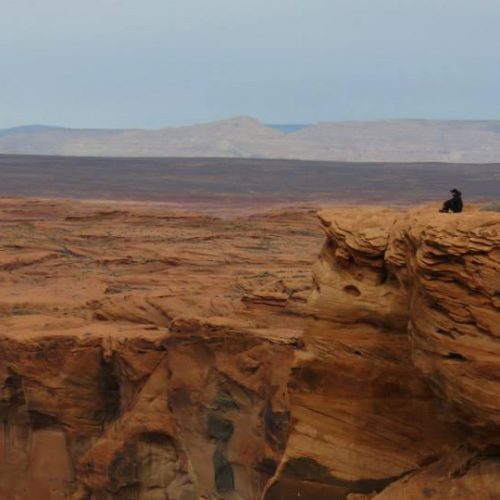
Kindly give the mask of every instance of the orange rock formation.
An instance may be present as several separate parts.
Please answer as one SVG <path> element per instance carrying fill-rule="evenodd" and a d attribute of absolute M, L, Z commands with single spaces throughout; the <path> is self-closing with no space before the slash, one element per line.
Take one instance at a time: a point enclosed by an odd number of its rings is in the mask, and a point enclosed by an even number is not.
<path fill-rule="evenodd" d="M 263 215 L 228 219 L 169 212 L 158 206 L 15 200 L 0 201 L 0 418 L 0 499 L 225 499 L 494 498 L 500 495 L 499 421 L 500 417 L 500 380 L 495 371 L 499 364 L 500 220 L 498 214 L 473 211 L 458 215 L 436 214 L 434 208 L 401 213 L 383 209 L 324 210 L 318 215 L 328 238 L 317 260 L 321 236 L 312 210 L 284 210 Z"/>

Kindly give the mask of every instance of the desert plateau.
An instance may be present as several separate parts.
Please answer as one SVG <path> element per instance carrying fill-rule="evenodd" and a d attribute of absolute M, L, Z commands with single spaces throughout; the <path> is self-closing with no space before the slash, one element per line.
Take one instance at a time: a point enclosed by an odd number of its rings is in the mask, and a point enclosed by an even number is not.
<path fill-rule="evenodd" d="M 2 500 L 181 500 L 215 499 L 311 500 L 500 499 L 500 213 L 480 210 L 494 190 L 498 167 L 439 165 L 312 165 L 310 176 L 303 174 L 304 166 L 282 161 L 263 178 L 264 165 L 237 162 L 230 177 L 228 160 L 171 160 L 161 168 L 149 159 L 133 176 L 133 160 L 82 159 L 7 156 L 0 159 L 3 188 L 0 204 L 0 496 Z M 439 214 L 440 193 L 446 194 L 449 179 L 470 187 L 463 214 Z M 24 190 L 16 193 L 14 165 Z M 75 199 L 72 189 L 78 183 L 82 199 Z"/>
<path fill-rule="evenodd" d="M 0 500 L 500 500 L 500 91 L 500 0 L 306 0 L 167 0 L 6 0 L 0 6 Z"/>

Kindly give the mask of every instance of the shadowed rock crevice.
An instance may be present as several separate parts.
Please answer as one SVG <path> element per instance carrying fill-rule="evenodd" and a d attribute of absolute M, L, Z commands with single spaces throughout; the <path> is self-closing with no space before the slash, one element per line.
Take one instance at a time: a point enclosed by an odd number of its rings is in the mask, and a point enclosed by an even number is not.
<path fill-rule="evenodd" d="M 444 356 L 445 358 L 453 361 L 464 362 L 468 361 L 466 357 L 459 353 L 454 352 L 450 352 Z"/>
<path fill-rule="evenodd" d="M 213 439 L 219 442 L 228 442 L 233 434 L 234 430 L 234 426 L 232 422 L 228 419 L 223 418 L 213 413 L 209 413 L 206 424 L 207 426 L 207 436 L 209 439 Z"/>
<path fill-rule="evenodd" d="M 286 446 L 290 424 L 290 411 L 273 411 L 271 402 L 268 402 L 265 407 L 264 414 L 265 437 L 268 444 L 277 451 L 283 452 Z"/>
<path fill-rule="evenodd" d="M 28 410 L 28 416 L 30 423 L 32 429 L 34 430 L 50 428 L 57 428 L 60 426 L 60 422 L 54 416 L 41 413 L 35 410 Z"/>
<path fill-rule="evenodd" d="M 224 455 L 222 451 L 216 450 L 213 456 L 214 478 L 216 490 L 219 492 L 227 492 L 234 491 L 235 487 L 234 475 L 232 467 L 230 463 Z"/>
<path fill-rule="evenodd" d="M 3 383 L 3 385 L 0 402 L 0 410 L 5 412 L 7 410 L 11 408 L 16 408 L 25 405 L 25 397 L 22 385 L 22 377 L 14 373 L 8 373 Z"/>
<path fill-rule="evenodd" d="M 360 290 L 355 286 L 353 285 L 348 285 L 343 288 L 344 292 L 350 295 L 355 297 L 359 297 L 361 294 Z"/>
<path fill-rule="evenodd" d="M 266 493 L 265 500 L 276 500 L 292 496 L 298 496 L 306 500 L 313 500 L 317 498 L 329 498 L 333 500 L 344 500 L 353 493 L 372 495 L 381 491 L 390 484 L 400 479 L 402 476 L 378 479 L 372 479 L 368 478 L 356 481 L 342 480 L 331 475 L 327 468 L 310 458 L 297 458 L 287 462 L 280 474 L 280 482 L 272 486 Z"/>
<path fill-rule="evenodd" d="M 120 415 L 121 407 L 121 390 L 119 380 L 115 373 L 115 369 L 112 363 L 103 360 L 101 364 L 101 374 L 99 378 L 99 391 L 103 404 L 101 408 L 93 416 L 104 423 L 115 419 Z"/>

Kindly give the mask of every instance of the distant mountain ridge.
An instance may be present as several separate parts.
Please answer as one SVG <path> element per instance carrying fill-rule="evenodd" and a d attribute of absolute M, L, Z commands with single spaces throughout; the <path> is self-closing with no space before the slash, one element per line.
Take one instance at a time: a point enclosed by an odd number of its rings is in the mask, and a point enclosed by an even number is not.
<path fill-rule="evenodd" d="M 500 162 L 500 121 L 461 121 L 395 120 L 364 122 L 326 122 L 309 125 L 289 124 L 265 125 L 253 118 L 242 116 L 211 123 L 180 127 L 171 127 L 153 130 L 141 129 L 78 129 L 33 125 L 0 130 L 0 154 L 27 154 L 85 156 L 134 157 L 215 157 L 238 158 L 284 158 L 304 160 L 410 162 L 422 161 L 441 162 L 488 163 Z"/>
<path fill-rule="evenodd" d="M 0 137 L 3 137 L 20 133 L 31 133 L 38 132 L 46 130 L 55 129 L 65 129 L 61 127 L 55 127 L 43 125 L 37 125 L 28 125 L 15 127 L 4 129 L 0 129 Z"/>

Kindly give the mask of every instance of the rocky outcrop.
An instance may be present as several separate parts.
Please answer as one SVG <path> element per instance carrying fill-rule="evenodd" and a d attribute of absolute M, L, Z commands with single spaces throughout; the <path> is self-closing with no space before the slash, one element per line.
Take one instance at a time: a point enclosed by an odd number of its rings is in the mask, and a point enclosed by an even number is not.
<path fill-rule="evenodd" d="M 408 293 L 411 310 L 409 328 L 414 362 L 440 398 L 453 406 L 458 418 L 475 429 L 486 431 L 489 440 L 494 439 L 500 424 L 500 380 L 495 374 L 500 354 L 500 311 L 500 223 L 498 214 L 484 212 L 449 218 L 432 216 L 416 211 L 399 220 L 391 233 L 387 261 L 395 270 Z"/>
<path fill-rule="evenodd" d="M 206 498 L 241 499 L 496 498 L 499 494 L 500 380 L 496 375 L 499 360 L 500 222 L 498 214 L 472 211 L 457 215 L 437 213 L 433 206 L 408 212 L 369 208 L 325 210 L 318 215 L 327 238 L 309 276 L 320 240 L 310 212 L 283 212 L 230 220 L 164 212 L 157 208 L 111 206 L 6 200 L 0 206 L 3 224 L 0 247 L 0 498 L 25 500 L 190 499 Z"/>
<path fill-rule="evenodd" d="M 495 369 L 500 360 L 498 338 L 500 319 L 498 296 L 500 289 L 500 220 L 499 215 L 474 212 L 451 216 L 424 209 L 402 214 L 396 211 L 359 209 L 325 210 L 319 214 L 328 239 L 314 268 L 314 288 L 310 303 L 315 317 L 304 331 L 306 354 L 296 362 L 290 384 L 292 415 L 295 421 L 280 468 L 268 487 L 266 498 L 290 498 L 295 490 L 307 498 L 343 498 L 349 494 L 370 496 L 381 491 L 380 498 L 472 498 L 494 498 L 500 494 L 498 487 L 500 460 L 496 455 L 500 428 L 500 382 Z"/>

